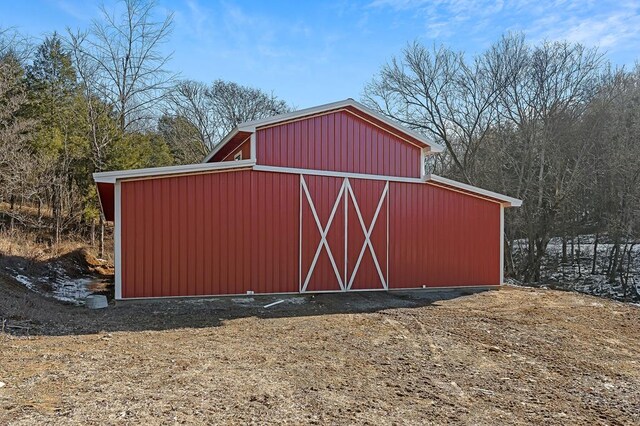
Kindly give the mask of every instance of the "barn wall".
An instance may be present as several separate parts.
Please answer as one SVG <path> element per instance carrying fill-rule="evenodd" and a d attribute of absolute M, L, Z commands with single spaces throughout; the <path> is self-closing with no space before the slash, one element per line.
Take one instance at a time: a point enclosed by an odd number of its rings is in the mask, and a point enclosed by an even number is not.
<path fill-rule="evenodd" d="M 97 182 L 97 187 L 99 195 L 99 199 L 101 204 L 102 210 L 105 220 L 110 221 L 114 221 L 115 211 L 114 184 L 112 183 Z"/>
<path fill-rule="evenodd" d="M 239 132 L 223 146 L 220 149 L 213 157 L 208 160 L 209 163 L 213 162 L 232 161 L 233 157 L 232 153 L 236 153 L 239 149 L 243 149 L 243 159 L 250 159 L 250 140 L 251 132 Z M 247 154 L 245 158 L 245 153 Z"/>
<path fill-rule="evenodd" d="M 207 295 L 218 294 L 243 294 L 250 290 L 262 293 L 298 291 L 298 229 L 295 225 L 299 212 L 298 176 L 293 175 L 246 171 L 235 171 L 146 180 L 126 181 L 121 183 L 122 275 L 122 294 L 124 298 L 141 297 Z"/>
<path fill-rule="evenodd" d="M 343 111 L 335 112 L 256 130 L 257 164 L 296 168 L 408 177 L 420 177 L 420 164 L 421 152 L 419 148 L 349 112 Z"/>
<path fill-rule="evenodd" d="M 123 298 L 228 294 L 298 292 L 301 272 L 305 279 L 320 239 L 308 199 L 300 200 L 300 176 L 295 174 L 262 172 L 244 170 L 121 182 L 121 265 Z M 350 178 L 349 183 L 366 229 L 371 227 L 377 206 L 382 205 L 371 236 L 377 262 L 390 289 L 500 284 L 500 204 L 429 184 L 389 182 L 388 193 L 385 198 L 385 182 Z M 358 270 L 354 273 L 355 264 L 365 238 L 353 201 L 345 192 L 338 201 L 336 215 L 326 238 L 345 284 L 353 277 L 352 290 L 382 289 L 383 285 L 370 251 L 366 249 Z M 345 180 L 340 177 L 306 176 L 305 180 L 313 205 L 324 228 Z M 308 291 L 339 290 L 337 278 L 324 248 L 310 277 Z M 304 240 L 301 248 L 299 239 L 301 205 L 303 218 L 302 229 Z M 302 249 L 302 272 L 299 266 L 299 249 Z"/>
<path fill-rule="evenodd" d="M 250 149 L 250 139 L 246 139 L 241 145 L 231 152 L 225 157 L 219 161 L 233 161 L 234 157 L 240 152 L 242 152 L 242 159 L 245 160 L 250 159 L 251 154 Z"/>
<path fill-rule="evenodd" d="M 391 210 L 389 228 L 390 235 L 389 256 L 390 288 L 408 288 L 426 286 L 430 287 L 476 285 L 500 285 L 500 204 L 428 184 L 409 184 L 391 182 L 389 193 Z"/>

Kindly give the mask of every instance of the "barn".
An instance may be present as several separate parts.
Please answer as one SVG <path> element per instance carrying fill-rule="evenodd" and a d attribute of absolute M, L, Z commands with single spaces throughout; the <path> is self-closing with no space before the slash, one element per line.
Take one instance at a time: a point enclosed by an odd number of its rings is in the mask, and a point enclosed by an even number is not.
<path fill-rule="evenodd" d="M 114 222 L 115 284 L 116 299 L 255 294 L 334 292 L 432 288 L 495 288 L 503 282 L 503 242 L 504 208 L 521 205 L 520 200 L 427 173 L 425 158 L 443 151 L 441 146 L 352 100 L 351 99 L 238 125 L 200 164 L 94 173 L 105 219 Z"/>

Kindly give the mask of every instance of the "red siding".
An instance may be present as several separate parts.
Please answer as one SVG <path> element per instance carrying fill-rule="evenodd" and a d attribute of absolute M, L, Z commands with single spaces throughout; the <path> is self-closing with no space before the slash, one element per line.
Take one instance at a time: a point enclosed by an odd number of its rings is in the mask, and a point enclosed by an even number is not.
<path fill-rule="evenodd" d="M 122 276 L 123 298 L 231 294 L 294 292 L 299 291 L 300 274 L 304 283 L 320 241 L 320 234 L 305 194 L 301 200 L 300 176 L 294 174 L 259 172 L 247 170 L 121 182 Z M 366 246 L 359 269 L 354 275 L 355 266 L 365 240 L 365 231 L 371 229 L 371 242 L 384 279 L 388 276 L 389 288 L 412 288 L 426 286 L 498 285 L 500 277 L 500 204 L 429 184 L 389 182 L 387 198 L 383 197 L 386 181 L 348 179 L 355 201 L 348 192 L 338 198 L 341 188 L 346 185 L 343 178 L 304 175 L 305 181 L 322 228 L 326 226 L 336 199 L 339 205 L 326 237 L 344 285 L 353 277 L 352 290 L 384 288 L 371 251 Z M 306 291 L 338 291 L 340 287 L 326 249 L 322 248 Z M 302 205 L 302 248 L 301 271 L 299 255 L 300 209 Z M 356 201 L 364 223 L 364 231 L 358 218 Z M 380 209 L 375 226 L 371 227 L 379 203 Z"/>
<path fill-rule="evenodd" d="M 105 220 L 110 221 L 114 221 L 114 184 L 108 183 L 98 182 L 97 185 L 98 193 L 103 213 Z"/>
<path fill-rule="evenodd" d="M 207 162 L 212 162 L 233 161 L 233 154 L 237 153 L 238 150 L 242 149 L 243 153 L 243 159 L 250 159 L 250 140 L 251 132 L 239 132 L 230 140 Z"/>
<path fill-rule="evenodd" d="M 245 142 L 241 144 L 241 145 L 231 152 L 225 157 L 220 160 L 221 161 L 233 161 L 235 156 L 240 152 L 242 153 L 242 160 L 245 160 L 250 159 L 250 140 L 246 140 Z"/>
<path fill-rule="evenodd" d="M 390 234 L 389 262 L 390 288 L 402 288 L 430 286 L 500 285 L 500 205 L 495 203 L 428 184 L 414 184 L 390 183 L 390 203 L 391 209 L 389 230 Z"/>
<path fill-rule="evenodd" d="M 401 139 L 397 136 L 370 123 L 348 111 L 343 110 L 257 130 L 257 163 L 265 165 L 298 168 L 407 177 L 420 177 L 420 148 Z"/>
<path fill-rule="evenodd" d="M 371 252 L 371 248 L 367 245 L 364 250 L 358 269 L 354 277 L 354 271 L 365 240 L 365 234 L 352 198 L 349 198 L 347 244 L 348 242 L 348 277 L 353 280 L 351 289 L 380 289 L 384 287 L 374 262 L 374 254 L 385 280 L 386 276 L 387 236 L 386 230 L 387 220 L 387 198 L 383 198 L 380 210 L 373 228 L 371 228 L 377 208 L 383 195 L 386 182 L 369 180 L 350 179 L 349 181 L 366 230 L 372 229 L 370 238 L 374 253 Z"/>
<path fill-rule="evenodd" d="M 311 204 L 303 191 L 302 214 L 302 280 L 303 284 L 311 268 L 314 257 L 320 243 L 321 236 L 312 211 L 312 205 L 316 212 L 322 228 L 326 229 L 334 206 L 337 201 L 337 208 L 326 236 L 328 244 L 337 267 L 340 277 L 344 282 L 344 194 L 338 199 L 343 182 L 343 178 L 315 176 L 306 176 L 304 177 L 312 202 Z M 306 291 L 340 291 L 340 285 L 326 248 L 322 246 L 315 266 L 309 277 L 309 281 Z"/>
<path fill-rule="evenodd" d="M 299 177 L 295 175 L 238 171 L 125 182 L 121 183 L 122 273 L 123 298 L 142 297 L 230 294 L 244 294 L 249 290 L 265 293 L 298 291 L 298 245 Z"/>

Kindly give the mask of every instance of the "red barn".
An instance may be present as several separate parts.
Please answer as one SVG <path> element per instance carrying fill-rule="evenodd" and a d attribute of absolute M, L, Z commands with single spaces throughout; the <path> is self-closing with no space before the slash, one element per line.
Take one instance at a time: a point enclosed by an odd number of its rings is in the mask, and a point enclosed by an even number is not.
<path fill-rule="evenodd" d="M 115 271 L 116 299 L 164 297 L 408 289 L 419 288 L 498 287 L 503 279 L 503 208 L 522 204 L 516 199 L 426 173 L 425 157 L 441 151 L 442 147 L 349 99 L 343 101 L 239 125 L 210 153 L 202 164 L 95 173 L 105 219 L 115 222 Z"/>

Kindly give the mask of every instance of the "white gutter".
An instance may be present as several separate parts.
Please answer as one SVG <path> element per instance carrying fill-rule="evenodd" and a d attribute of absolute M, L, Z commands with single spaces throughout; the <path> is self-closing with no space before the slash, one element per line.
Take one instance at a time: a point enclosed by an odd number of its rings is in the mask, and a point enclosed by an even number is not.
<path fill-rule="evenodd" d="M 174 166 L 139 169 L 102 172 L 93 174 L 94 181 L 104 183 L 115 183 L 117 179 L 141 178 L 191 173 L 203 172 L 219 170 L 234 169 L 252 167 L 256 164 L 255 160 L 249 159 L 248 160 L 230 161 L 211 163 L 204 163 Z"/>

